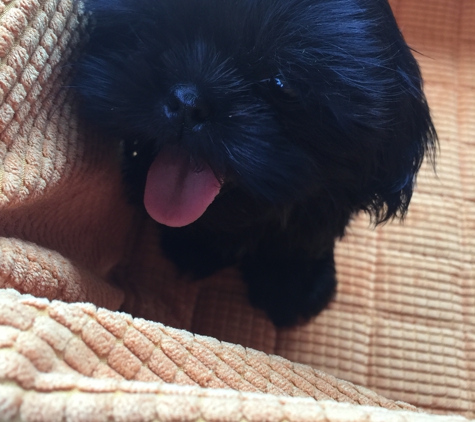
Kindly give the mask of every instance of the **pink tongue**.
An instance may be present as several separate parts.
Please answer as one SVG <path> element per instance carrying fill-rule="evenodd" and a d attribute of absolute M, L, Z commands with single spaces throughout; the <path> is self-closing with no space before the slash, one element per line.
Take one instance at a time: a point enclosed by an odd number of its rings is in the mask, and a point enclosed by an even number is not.
<path fill-rule="evenodd" d="M 211 169 L 207 166 L 199 172 L 195 172 L 188 157 L 168 151 L 161 151 L 150 167 L 147 178 L 144 197 L 145 208 L 151 217 L 158 222 L 171 227 L 180 227 L 190 224 L 199 218 L 213 201 L 220 190 L 220 184 Z"/>

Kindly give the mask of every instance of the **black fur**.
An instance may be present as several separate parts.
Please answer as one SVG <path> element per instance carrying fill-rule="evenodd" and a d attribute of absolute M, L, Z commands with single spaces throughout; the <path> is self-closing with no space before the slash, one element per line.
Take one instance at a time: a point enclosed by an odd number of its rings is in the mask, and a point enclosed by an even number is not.
<path fill-rule="evenodd" d="M 336 284 L 333 253 L 335 239 L 342 237 L 351 216 L 362 210 L 370 213 L 375 224 L 406 215 L 416 176 L 425 155 L 433 156 L 437 139 L 423 91 L 419 67 L 399 31 L 387 0 L 88 0 L 86 6 L 93 14 L 95 26 L 86 56 L 79 64 L 77 85 L 82 98 L 82 115 L 124 142 L 125 177 L 136 199 L 142 201 L 146 174 L 151 163 L 164 145 L 179 145 L 197 163 L 207 163 L 223 183 L 221 192 L 202 217 L 184 228 L 163 228 L 162 247 L 179 268 L 199 278 L 236 263 L 249 287 L 250 302 L 266 311 L 276 325 L 291 325 L 318 313 L 333 296 Z M 177 122 L 163 111 L 170 103 L 170 92 L 179 85 L 194 91 L 200 102 L 191 115 Z"/>

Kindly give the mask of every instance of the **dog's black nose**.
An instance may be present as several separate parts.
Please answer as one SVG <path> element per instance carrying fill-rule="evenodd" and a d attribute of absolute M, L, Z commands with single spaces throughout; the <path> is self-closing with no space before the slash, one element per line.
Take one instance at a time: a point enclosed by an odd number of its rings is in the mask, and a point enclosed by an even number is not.
<path fill-rule="evenodd" d="M 165 112 L 168 118 L 178 125 L 191 129 L 205 122 L 210 115 L 210 107 L 193 86 L 187 85 L 179 85 L 174 87 L 167 100 L 167 103 L 165 107 Z"/>

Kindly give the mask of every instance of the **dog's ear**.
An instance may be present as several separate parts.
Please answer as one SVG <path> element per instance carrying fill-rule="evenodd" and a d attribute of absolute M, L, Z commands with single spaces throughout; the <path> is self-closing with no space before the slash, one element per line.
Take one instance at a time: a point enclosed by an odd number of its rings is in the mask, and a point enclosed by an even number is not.
<path fill-rule="evenodd" d="M 349 206 L 355 210 L 365 210 L 370 214 L 374 223 L 379 224 L 395 217 L 404 218 L 413 192 L 416 175 L 425 157 L 434 164 L 438 141 L 424 92 L 422 76 L 417 61 L 402 35 L 386 0 L 365 3 L 362 14 L 352 9 L 359 3 L 342 0 L 341 4 L 345 3 L 344 16 L 353 23 L 344 28 L 323 24 L 315 27 L 320 39 L 328 43 L 318 49 L 321 56 L 319 74 L 324 82 L 318 88 L 328 124 L 333 129 L 329 132 L 332 143 L 324 146 L 320 140 L 319 146 L 326 149 L 329 157 L 338 157 L 342 164 L 336 174 L 326 162 L 320 163 L 326 170 L 331 180 L 341 178 L 334 185 L 345 189 L 344 196 L 349 197 Z M 327 13 L 336 13 L 333 7 Z M 321 2 L 329 7 L 331 2 Z"/>
<path fill-rule="evenodd" d="M 352 82 L 335 87 L 333 91 L 325 92 L 326 109 L 323 114 L 328 136 L 320 136 L 318 145 L 325 155 L 326 159 L 320 160 L 318 164 L 324 170 L 332 191 L 344 190 L 338 198 L 347 198 L 348 202 L 339 205 L 349 207 L 355 211 L 364 210 L 370 215 L 376 225 L 394 218 L 403 218 L 407 211 L 413 192 L 416 176 L 425 157 L 434 165 L 438 142 L 436 130 L 433 125 L 428 105 L 423 90 L 422 79 L 417 63 L 406 44 L 401 43 L 399 51 L 395 55 L 399 54 L 399 59 L 394 61 L 382 74 L 377 67 L 372 73 L 370 66 L 366 66 L 366 74 L 361 70 L 358 76 L 351 75 L 345 79 Z M 340 73 L 347 77 L 350 73 L 348 65 L 340 68 Z"/>
<path fill-rule="evenodd" d="M 428 160 L 435 170 L 435 161 L 438 145 L 438 138 L 423 89 L 423 80 L 418 63 L 413 53 L 418 54 L 408 46 L 399 30 L 389 5 L 385 0 L 379 3 L 387 17 L 387 26 L 383 32 L 387 39 L 386 63 L 390 63 L 394 75 L 392 83 L 386 86 L 386 97 L 381 106 L 390 110 L 391 119 L 379 125 L 375 135 L 380 136 L 375 153 L 373 171 L 366 187 L 370 200 L 364 207 L 376 225 L 395 218 L 405 218 L 416 182 L 416 176 L 424 159 Z"/>
<path fill-rule="evenodd" d="M 330 182 L 329 188 L 332 192 L 332 199 L 337 202 L 342 201 L 338 206 L 351 208 L 354 212 L 362 210 L 369 214 L 374 224 L 380 224 L 395 218 L 405 218 L 416 182 L 416 176 L 425 158 L 434 168 L 438 144 L 437 134 L 432 121 L 427 103 L 420 85 L 416 92 L 403 94 L 404 99 L 395 100 L 392 121 L 385 120 L 381 125 L 377 124 L 378 119 L 373 119 L 373 127 L 348 121 L 342 122 L 341 115 L 338 123 L 334 123 L 334 127 L 338 127 L 337 136 L 333 137 L 334 145 L 326 146 L 328 151 L 327 157 L 340 157 L 338 167 L 333 166 L 334 158 L 320 162 Z M 327 121 L 336 120 L 334 111 Z"/>
<path fill-rule="evenodd" d="M 396 217 L 402 219 L 406 215 L 416 181 L 416 176 L 425 157 L 435 167 L 435 157 L 437 145 L 437 135 L 433 125 L 425 98 L 420 90 L 420 96 L 407 103 L 401 113 L 401 117 L 388 136 L 382 142 L 374 155 L 373 172 L 369 179 L 364 194 L 370 199 L 362 208 L 369 213 L 376 225 Z"/>
<path fill-rule="evenodd" d="M 124 46 L 129 45 L 132 41 L 136 43 L 135 39 L 137 35 L 134 32 L 134 25 L 131 25 L 131 21 L 138 19 L 137 11 L 132 8 L 128 0 L 85 0 L 84 5 L 87 12 L 91 14 L 91 26 L 92 30 L 88 47 L 88 52 L 94 55 L 97 46 L 101 51 L 108 50 L 115 51 L 120 51 Z"/>

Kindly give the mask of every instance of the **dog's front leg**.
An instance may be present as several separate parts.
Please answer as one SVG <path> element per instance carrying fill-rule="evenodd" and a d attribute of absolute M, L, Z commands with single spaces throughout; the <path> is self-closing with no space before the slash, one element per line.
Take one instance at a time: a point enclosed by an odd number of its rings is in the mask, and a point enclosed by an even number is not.
<path fill-rule="evenodd" d="M 256 253 L 247 255 L 242 259 L 241 269 L 244 281 L 248 284 L 249 298 L 252 305 L 264 310 L 276 326 L 290 326 L 307 320 L 321 311 L 334 296 L 336 288 L 336 281 L 333 249 L 324 252 L 317 258 L 308 255 L 307 251 L 295 249 L 285 250 L 282 244 L 277 245 L 274 238 L 273 243 L 262 242 Z"/>

